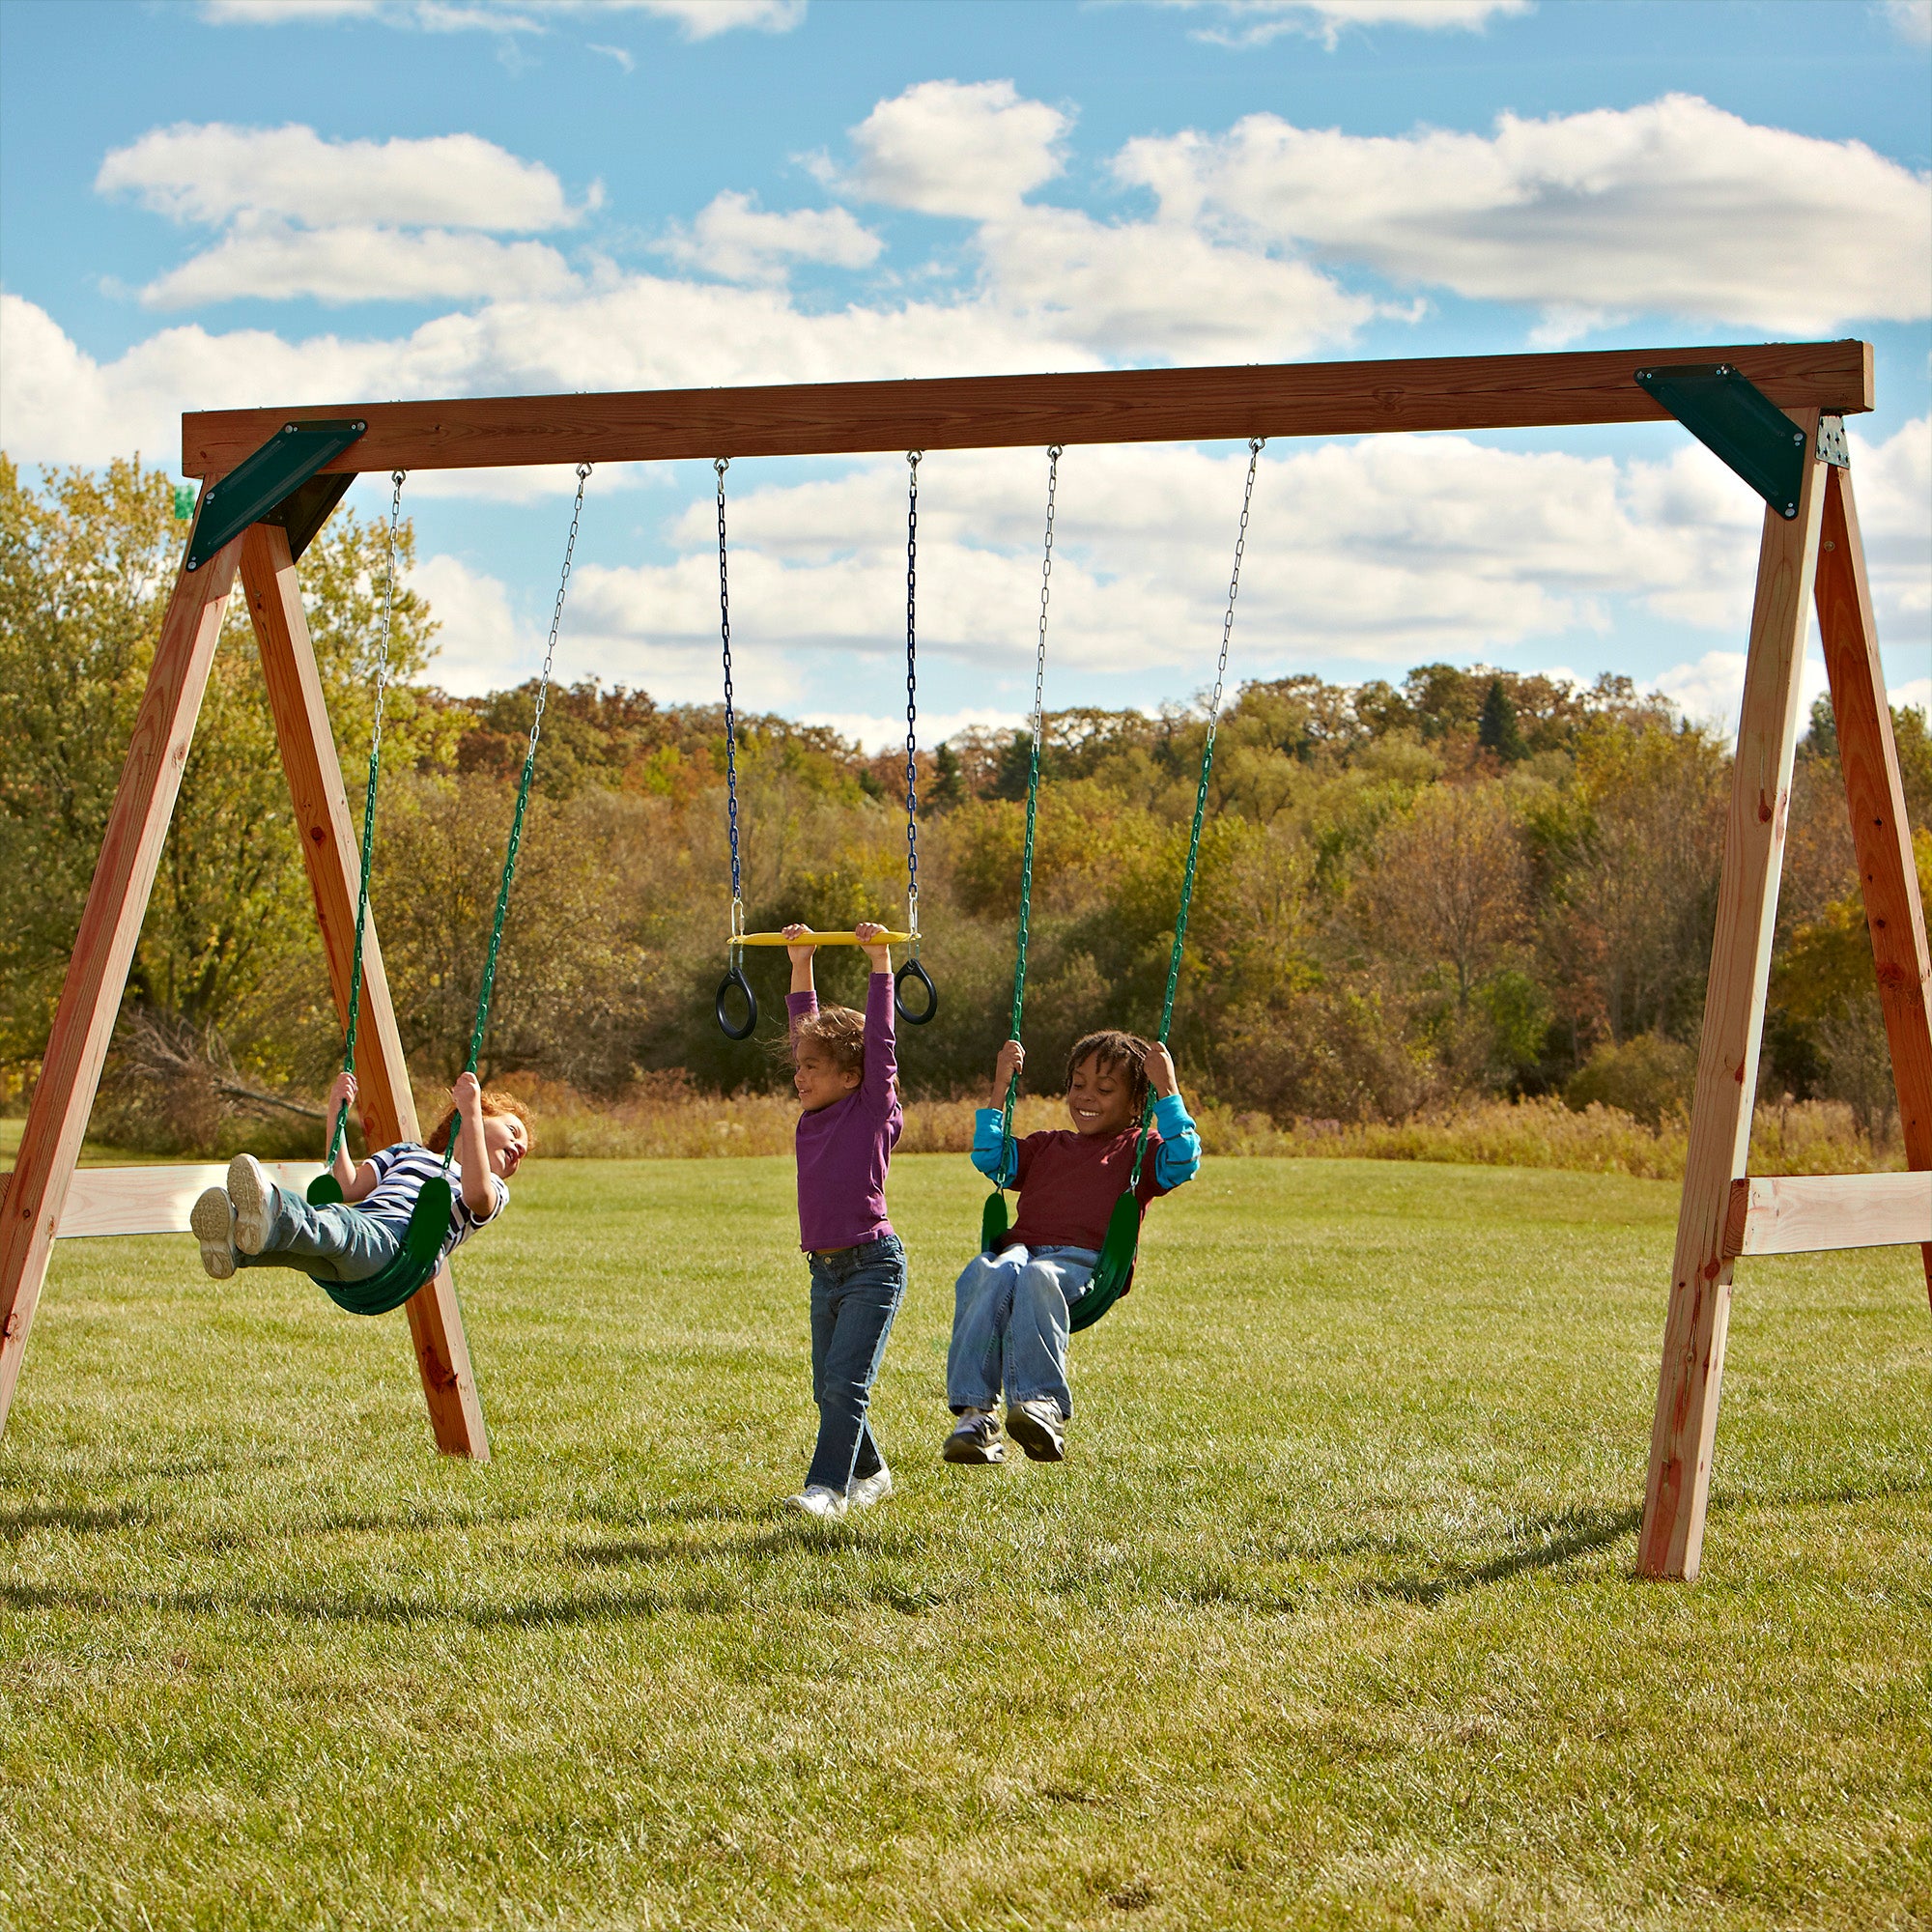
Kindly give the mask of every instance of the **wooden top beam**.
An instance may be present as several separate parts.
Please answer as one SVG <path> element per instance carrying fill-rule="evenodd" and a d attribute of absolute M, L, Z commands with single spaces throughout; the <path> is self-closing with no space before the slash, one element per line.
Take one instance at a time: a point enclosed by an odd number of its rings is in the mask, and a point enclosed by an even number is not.
<path fill-rule="evenodd" d="M 1785 409 L 1855 413 L 1873 408 L 1872 347 L 1847 339 L 1827 343 L 1712 346 L 1398 360 L 1119 371 L 367 404 L 363 402 L 185 413 L 182 472 L 209 479 L 226 472 L 291 421 L 352 416 L 368 420 L 368 433 L 327 469 L 365 472 L 725 457 L 831 455 L 895 450 L 1354 435 L 1367 433 L 1546 427 L 1669 419 L 1633 379 L 1634 369 L 1655 364 L 1730 362 Z"/>

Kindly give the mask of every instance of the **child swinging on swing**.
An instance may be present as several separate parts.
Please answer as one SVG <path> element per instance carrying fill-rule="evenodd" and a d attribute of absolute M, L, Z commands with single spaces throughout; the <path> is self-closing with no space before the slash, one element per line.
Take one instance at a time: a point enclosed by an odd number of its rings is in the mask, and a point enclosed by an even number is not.
<path fill-rule="evenodd" d="M 456 1135 L 450 1219 L 440 1261 L 508 1207 L 508 1181 L 531 1149 L 531 1135 L 514 1097 L 483 1090 L 473 1073 L 465 1071 L 451 1087 L 451 1107 L 424 1144 L 402 1143 L 378 1151 L 357 1167 L 344 1144 L 337 1149 L 330 1170 L 342 1190 L 342 1204 L 319 1207 L 272 1181 L 253 1155 L 238 1154 L 230 1164 L 225 1186 L 208 1189 L 196 1200 L 189 1215 L 205 1270 L 213 1279 L 227 1280 L 241 1267 L 286 1266 L 325 1283 L 351 1284 L 369 1281 L 395 1261 L 423 1186 L 443 1172 L 443 1151 Z M 331 1086 L 327 1112 L 330 1127 L 358 1092 L 354 1074 L 344 1071 Z"/>
<path fill-rule="evenodd" d="M 1004 1131 L 1004 1098 L 1026 1060 L 1019 1040 L 1009 1040 L 998 1057 L 991 1106 L 978 1111 L 972 1161 L 999 1186 L 1019 1188 L 1018 1215 L 996 1248 L 976 1258 L 958 1278 L 948 1369 L 948 1404 L 957 1419 L 941 1451 L 948 1463 L 983 1466 L 1005 1461 L 997 1407 L 1004 1383 L 1007 1432 L 1032 1461 L 1064 1461 L 1065 1429 L 1073 1408 L 1067 1375 L 1070 1308 L 1093 1279 L 1111 1214 L 1129 1185 L 1150 1085 L 1157 1098 L 1136 1194 L 1141 1207 L 1189 1180 L 1199 1168 L 1200 1144 L 1166 1046 L 1109 1029 L 1078 1039 L 1067 1063 L 1066 1099 L 1073 1129 L 1038 1132 L 1017 1142 Z"/>

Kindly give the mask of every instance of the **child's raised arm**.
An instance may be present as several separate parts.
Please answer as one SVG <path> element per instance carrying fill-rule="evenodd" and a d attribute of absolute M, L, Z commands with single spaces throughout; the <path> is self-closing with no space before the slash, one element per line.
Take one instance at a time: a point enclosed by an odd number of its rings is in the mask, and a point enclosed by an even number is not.
<path fill-rule="evenodd" d="M 978 1112 L 971 1158 L 975 1167 L 1001 1186 L 1010 1185 L 1017 1172 L 1017 1145 L 1004 1130 L 1004 1107 L 1009 1083 L 1023 1068 L 1025 1054 L 1020 1041 L 1011 1038 L 1003 1046 L 997 1060 L 991 1105 Z"/>
<path fill-rule="evenodd" d="M 855 936 L 869 959 L 870 969 L 866 1009 L 865 1062 L 862 1089 L 873 1109 L 889 1111 L 895 1101 L 896 1047 L 890 946 L 881 938 L 887 928 L 875 922 L 858 922 L 854 928 Z"/>
<path fill-rule="evenodd" d="M 338 1074 L 329 1091 L 326 1104 L 326 1159 L 327 1143 L 333 1141 L 337 1121 L 356 1098 L 357 1085 L 354 1072 L 344 1070 Z M 355 1165 L 350 1154 L 346 1129 L 340 1145 L 336 1148 L 328 1169 L 345 1193 L 355 1179 Z"/>
<path fill-rule="evenodd" d="M 813 964 L 816 948 L 812 940 L 810 926 L 793 922 L 781 928 L 783 936 L 788 943 L 787 950 L 791 970 L 790 992 L 795 993 L 815 993 Z"/>
<path fill-rule="evenodd" d="M 466 1207 L 478 1221 L 489 1219 L 497 1209 L 497 1182 L 491 1167 L 484 1132 L 480 1084 L 473 1073 L 466 1070 L 454 1083 L 450 1094 L 458 1116 L 457 1132 L 462 1194 Z"/>
<path fill-rule="evenodd" d="M 1151 1092 L 1156 1096 L 1153 1114 L 1155 1131 L 1160 1135 L 1153 1161 L 1154 1179 L 1162 1192 L 1171 1191 L 1193 1178 L 1200 1165 L 1201 1146 L 1197 1130 L 1179 1093 L 1176 1067 L 1165 1044 L 1157 1042 L 1150 1046 L 1143 1062 Z"/>
<path fill-rule="evenodd" d="M 377 1186 L 377 1176 L 373 1165 L 366 1161 L 358 1168 L 350 1155 L 346 1131 L 330 1164 L 329 1171 L 342 1190 L 343 1201 L 352 1204 L 365 1198 Z M 325 1106 L 327 1136 L 332 1141 L 338 1115 L 355 1100 L 358 1090 L 355 1075 L 346 1070 L 339 1073 L 330 1090 Z"/>

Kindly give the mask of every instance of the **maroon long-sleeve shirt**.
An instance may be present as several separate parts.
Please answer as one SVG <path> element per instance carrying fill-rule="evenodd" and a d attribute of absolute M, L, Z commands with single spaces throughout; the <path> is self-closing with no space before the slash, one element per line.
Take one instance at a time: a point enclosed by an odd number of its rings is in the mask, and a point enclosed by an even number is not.
<path fill-rule="evenodd" d="M 801 1116 L 795 1135 L 801 1249 L 811 1251 L 856 1246 L 892 1233 L 883 1191 L 892 1153 L 903 1128 L 903 1116 L 897 1094 L 892 975 L 875 973 L 869 977 L 866 1012 L 864 1071 L 860 1088 L 836 1102 Z M 795 1037 L 798 1022 L 818 1009 L 815 992 L 788 994 L 788 1018 Z"/>

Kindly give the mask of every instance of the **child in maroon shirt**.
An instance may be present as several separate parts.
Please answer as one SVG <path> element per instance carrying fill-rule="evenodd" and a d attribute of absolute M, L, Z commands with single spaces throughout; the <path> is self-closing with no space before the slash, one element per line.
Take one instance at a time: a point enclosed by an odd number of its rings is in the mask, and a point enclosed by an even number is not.
<path fill-rule="evenodd" d="M 804 1514 L 828 1521 L 881 1500 L 893 1484 L 868 1424 L 869 1396 L 907 1281 L 904 1252 L 887 1218 L 883 1185 L 904 1122 L 896 1091 L 893 978 L 884 926 L 863 922 L 854 929 L 871 963 L 866 1013 L 818 1007 L 813 981 L 814 944 L 808 926 L 784 927 L 793 973 L 788 1006 L 794 1059 L 794 1086 L 804 1109 L 795 1135 L 801 1247 L 810 1261 L 813 1395 L 821 1415 L 817 1440 L 803 1491 L 787 1501 Z"/>
<path fill-rule="evenodd" d="M 1008 1431 L 1032 1460 L 1061 1461 L 1072 1403 L 1066 1374 L 1070 1307 L 1091 1282 L 1112 1210 L 1130 1183 L 1140 1123 L 1150 1084 L 1158 1097 L 1136 1194 L 1141 1206 L 1183 1183 L 1199 1169 L 1200 1146 L 1166 1048 L 1116 1030 L 1081 1038 L 1069 1055 L 1066 1096 L 1074 1129 L 1037 1133 L 1016 1143 L 1003 1131 L 1003 1103 L 1009 1081 L 1024 1064 L 1019 1041 L 1008 1041 L 997 1062 L 992 1106 L 978 1113 L 972 1160 L 998 1184 L 1020 1189 L 1018 1214 L 996 1251 L 979 1256 L 958 1278 L 948 1371 L 948 1403 L 958 1419 L 941 1452 L 947 1462 L 985 1465 L 1005 1459 L 996 1407 L 1004 1382 Z"/>

